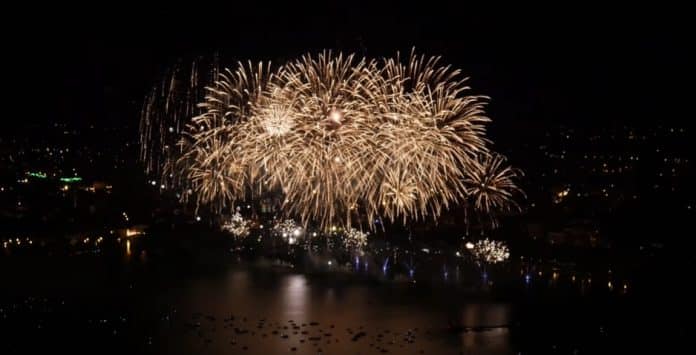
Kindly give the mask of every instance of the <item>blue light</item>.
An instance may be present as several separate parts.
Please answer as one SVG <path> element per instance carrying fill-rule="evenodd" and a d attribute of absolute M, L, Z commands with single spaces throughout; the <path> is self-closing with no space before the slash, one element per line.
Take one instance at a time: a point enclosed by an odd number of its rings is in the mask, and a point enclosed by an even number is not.
<path fill-rule="evenodd" d="M 528 284 L 531 282 L 531 275 L 527 274 L 525 276 L 525 283 Z"/>

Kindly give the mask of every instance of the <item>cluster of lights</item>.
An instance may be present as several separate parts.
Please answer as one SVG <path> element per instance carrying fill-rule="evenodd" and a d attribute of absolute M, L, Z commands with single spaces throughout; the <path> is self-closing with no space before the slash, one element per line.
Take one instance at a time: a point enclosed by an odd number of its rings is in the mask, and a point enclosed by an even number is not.
<path fill-rule="evenodd" d="M 557 204 L 561 202 L 568 196 L 570 192 L 570 188 L 565 188 L 565 189 L 555 194 L 553 202 Z"/>
<path fill-rule="evenodd" d="M 78 176 L 73 176 L 71 177 L 61 177 L 60 176 L 59 181 L 63 183 L 73 183 L 82 181 L 82 178 Z M 41 179 L 47 179 L 48 175 L 46 173 L 42 172 L 27 172 L 26 175 L 30 177 Z M 23 181 L 27 179 L 22 180 Z"/>
<path fill-rule="evenodd" d="M 104 238 L 100 236 L 95 238 L 94 239 L 93 241 L 95 245 L 98 245 L 102 243 L 104 239 Z M 93 240 L 89 237 L 86 237 L 82 239 L 83 244 L 88 244 Z"/>
<path fill-rule="evenodd" d="M 47 178 L 47 174 L 42 172 L 27 172 L 27 175 L 33 177 L 42 179 L 46 179 Z"/>
<path fill-rule="evenodd" d="M 28 245 L 33 245 L 33 241 L 29 238 L 28 237 L 23 239 L 16 237 L 18 238 L 10 238 L 6 240 L 3 241 L 3 248 L 7 249 L 11 246 L 13 245 L 20 246 L 23 244 Z"/>
<path fill-rule="evenodd" d="M 34 244 L 34 242 L 31 238 L 25 237 L 27 238 L 12 238 L 3 240 L 2 244 L 3 248 L 7 249 L 13 246 L 18 246 L 16 247 L 25 246 L 30 246 Z M 93 243 L 97 246 L 104 242 L 104 238 L 101 236 L 95 237 L 97 238 L 85 237 L 74 242 L 84 244 L 88 244 Z"/>
<path fill-rule="evenodd" d="M 62 177 L 59 179 L 61 182 L 68 183 L 73 183 L 82 181 L 82 178 L 80 177 L 75 176 L 73 177 Z"/>

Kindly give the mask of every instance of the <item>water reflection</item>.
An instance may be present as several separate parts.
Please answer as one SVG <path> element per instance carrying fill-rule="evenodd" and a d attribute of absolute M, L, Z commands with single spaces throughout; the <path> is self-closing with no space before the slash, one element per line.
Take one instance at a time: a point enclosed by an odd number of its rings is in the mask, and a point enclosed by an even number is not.
<path fill-rule="evenodd" d="M 509 324 L 511 317 L 510 305 L 504 304 L 474 303 L 476 304 L 466 304 L 461 311 L 461 320 L 464 330 L 461 334 L 461 341 L 463 352 L 474 350 L 479 353 L 492 354 L 503 354 L 511 352 L 510 345 L 510 339 Z"/>
<path fill-rule="evenodd" d="M 170 289 L 158 303 L 170 304 L 181 310 L 182 314 L 198 312 L 215 316 L 221 319 L 228 315 L 235 315 L 237 323 L 229 329 L 237 328 L 250 332 L 231 336 L 237 344 L 234 349 L 228 347 L 230 340 L 219 328 L 216 332 L 204 332 L 203 337 L 212 339 L 212 343 L 204 348 L 197 336 L 173 340 L 187 343 L 181 348 L 192 353 L 204 352 L 214 354 L 235 353 L 243 345 L 249 347 L 243 353 L 256 354 L 290 353 L 293 346 L 297 353 L 311 353 L 321 349 L 323 353 L 336 354 L 379 353 L 383 349 L 400 354 L 418 354 L 421 350 L 432 354 L 470 352 L 493 354 L 507 354 L 511 352 L 509 331 L 505 327 L 510 321 L 510 310 L 507 304 L 467 303 L 461 296 L 448 291 L 414 287 L 400 288 L 353 283 L 289 273 L 279 273 L 241 269 L 232 269 L 221 278 L 211 276 L 180 282 L 178 286 Z M 463 328 L 461 332 L 451 329 L 452 319 Z M 366 334 L 353 342 L 353 337 L 361 332 Z M 262 327 L 258 328 L 261 319 L 265 319 Z M 248 321 L 238 322 L 243 317 Z M 322 340 L 312 342 L 310 338 Z M 145 296 L 141 302 L 148 302 Z"/>
<path fill-rule="evenodd" d="M 163 265 L 153 252 L 146 268 L 138 259 L 125 262 L 132 267 L 112 271 L 118 281 L 104 279 L 110 264 L 102 264 L 103 259 L 93 259 L 95 264 L 88 264 L 88 258 L 62 268 L 37 268 L 31 285 L 42 283 L 41 289 L 53 287 L 61 298 L 75 297 L 78 303 L 98 310 L 115 310 L 115 316 L 138 320 L 128 324 L 110 318 L 106 324 L 120 324 L 118 331 L 129 344 L 146 344 L 151 354 L 229 354 L 233 353 L 270 354 L 297 353 L 318 353 L 318 349 L 329 354 L 381 353 L 385 348 L 389 353 L 406 354 L 435 354 L 468 353 L 509 354 L 511 340 L 507 330 L 487 329 L 510 323 L 510 307 L 504 304 L 468 303 L 466 296 L 451 289 L 386 284 L 347 281 L 338 275 L 310 276 L 289 272 L 231 266 L 193 268 L 179 263 Z M 448 320 L 466 328 L 461 332 L 451 329 Z M 132 244 L 134 256 L 140 253 L 139 245 Z M 396 262 L 391 258 L 389 269 L 390 273 Z M 128 248 L 128 241 L 124 241 L 121 248 Z M 42 275 L 47 279 L 42 282 L 38 275 Z M 142 353 L 135 347 L 132 352 Z"/>
<path fill-rule="evenodd" d="M 506 304 L 476 303 L 472 303 L 463 305 L 461 312 L 461 318 L 462 326 L 466 328 L 491 328 L 508 327 L 511 316 L 510 311 L 510 306 Z"/>
<path fill-rule="evenodd" d="M 308 313 L 307 304 L 310 300 L 310 296 L 308 293 L 307 281 L 303 275 L 288 275 L 283 281 L 283 285 L 281 288 L 281 296 L 283 304 L 282 310 L 283 309 L 285 316 L 298 322 L 308 322 Z"/>

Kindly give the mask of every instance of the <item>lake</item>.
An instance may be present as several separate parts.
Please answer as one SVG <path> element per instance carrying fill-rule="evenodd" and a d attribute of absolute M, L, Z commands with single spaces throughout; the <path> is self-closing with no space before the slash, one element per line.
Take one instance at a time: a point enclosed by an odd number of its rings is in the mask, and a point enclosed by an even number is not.
<path fill-rule="evenodd" d="M 146 253 L 127 256 L 121 254 L 39 257 L 7 257 L 0 260 L 3 281 L 0 344 L 12 353 L 30 353 L 49 350 L 68 350 L 74 353 L 219 354 L 278 354 L 293 353 L 356 354 L 385 353 L 408 354 L 437 354 L 600 353 L 626 350 L 628 339 L 633 339 L 630 346 L 666 350 L 685 341 L 690 325 L 679 322 L 668 323 L 665 312 L 692 311 L 693 307 L 684 307 L 681 298 L 670 305 L 658 299 L 648 308 L 645 299 L 630 294 L 601 292 L 583 293 L 569 287 L 553 287 L 541 282 L 531 287 L 523 282 L 490 287 L 472 287 L 478 283 L 442 284 L 382 281 L 329 272 L 308 274 L 264 264 L 241 262 L 229 253 L 203 252 L 197 258 L 188 259 L 151 257 Z"/>

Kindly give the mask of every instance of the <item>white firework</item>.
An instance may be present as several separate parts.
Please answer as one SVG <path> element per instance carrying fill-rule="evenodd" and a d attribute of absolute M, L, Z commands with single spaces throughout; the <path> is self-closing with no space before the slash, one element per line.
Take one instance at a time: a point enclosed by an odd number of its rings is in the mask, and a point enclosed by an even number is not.
<path fill-rule="evenodd" d="M 303 228 L 297 224 L 294 220 L 290 219 L 286 219 L 275 223 L 272 230 L 273 235 L 281 238 L 286 241 L 290 244 L 296 244 L 303 234 Z"/>
<path fill-rule="evenodd" d="M 475 243 L 470 250 L 474 257 L 480 262 L 487 264 L 494 264 L 506 261 L 510 255 L 508 247 L 503 242 L 499 241 L 490 240 L 486 238 Z"/>
<path fill-rule="evenodd" d="M 368 234 L 362 231 L 358 230 L 354 228 L 349 228 L 346 232 L 342 241 L 344 248 L 348 250 L 361 251 L 367 244 Z"/>
<path fill-rule="evenodd" d="M 222 225 L 221 229 L 230 233 L 235 237 L 240 239 L 245 237 L 250 234 L 250 221 L 246 220 L 240 213 L 241 212 L 237 211 L 232 216 L 230 220 Z"/>

